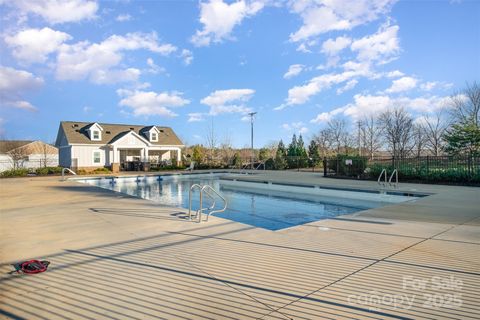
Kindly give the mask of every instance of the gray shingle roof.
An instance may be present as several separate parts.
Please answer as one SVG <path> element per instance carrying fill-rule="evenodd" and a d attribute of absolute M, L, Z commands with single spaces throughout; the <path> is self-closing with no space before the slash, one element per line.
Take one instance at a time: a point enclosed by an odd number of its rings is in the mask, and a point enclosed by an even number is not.
<path fill-rule="evenodd" d="M 143 133 L 146 132 L 145 128 L 150 128 L 153 126 L 118 124 L 98 123 L 103 129 L 101 136 L 103 140 L 99 141 L 91 141 L 87 130 L 93 123 L 89 122 L 61 121 L 60 126 L 64 133 L 69 144 L 108 144 L 129 132 L 132 131 L 149 140 L 147 136 Z M 183 144 L 173 130 L 169 127 L 156 126 L 160 131 L 158 138 L 158 142 L 149 142 L 153 145 L 168 145 L 183 146 Z M 57 145 L 60 143 L 57 140 Z"/>

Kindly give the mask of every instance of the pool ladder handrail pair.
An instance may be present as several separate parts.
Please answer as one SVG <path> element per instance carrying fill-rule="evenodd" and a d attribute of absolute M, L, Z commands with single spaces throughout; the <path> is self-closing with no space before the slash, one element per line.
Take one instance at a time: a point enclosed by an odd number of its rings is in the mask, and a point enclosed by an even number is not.
<path fill-rule="evenodd" d="M 396 169 L 395 168 L 388 180 L 388 185 L 392 186 L 393 184 L 394 188 L 398 188 L 398 170 Z M 387 170 L 385 169 L 384 168 L 378 178 L 377 182 L 380 186 L 382 183 L 385 188 L 387 185 Z M 392 185 L 392 180 L 395 175 L 395 183 L 394 181 Z M 381 180 L 384 175 L 384 182 L 381 182 Z"/>
<path fill-rule="evenodd" d="M 224 212 L 227 208 L 227 201 L 222 195 L 209 185 L 194 184 L 190 187 L 189 196 L 189 220 L 192 220 L 192 193 L 194 189 L 198 188 L 200 191 L 200 201 L 199 208 L 196 212 L 196 217 L 198 217 L 198 222 L 202 222 L 202 215 L 203 211 L 208 210 L 212 211 L 208 212 L 205 221 L 209 221 L 208 220 L 211 214 Z M 203 195 L 204 193 L 214 201 L 210 207 L 203 208 Z M 215 195 L 222 199 L 224 203 L 223 209 L 213 210 L 216 204 Z M 214 192 L 213 196 L 210 192 Z"/>

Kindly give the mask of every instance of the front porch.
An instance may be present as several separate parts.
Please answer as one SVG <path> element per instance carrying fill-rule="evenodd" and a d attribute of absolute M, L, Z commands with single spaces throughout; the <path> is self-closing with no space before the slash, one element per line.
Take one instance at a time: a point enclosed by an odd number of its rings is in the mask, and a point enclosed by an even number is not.
<path fill-rule="evenodd" d="M 126 149 L 120 148 L 113 151 L 112 171 L 115 164 L 118 164 L 118 171 L 148 171 L 152 168 L 157 168 L 175 165 L 179 165 L 181 157 L 181 149 L 163 149 L 135 148 L 130 148 Z"/>
<path fill-rule="evenodd" d="M 113 172 L 124 171 L 149 171 L 150 169 L 168 165 L 179 165 L 181 158 L 181 148 L 177 146 L 155 145 L 132 131 L 118 139 L 110 145 L 111 150 L 110 151 L 111 167 Z"/>

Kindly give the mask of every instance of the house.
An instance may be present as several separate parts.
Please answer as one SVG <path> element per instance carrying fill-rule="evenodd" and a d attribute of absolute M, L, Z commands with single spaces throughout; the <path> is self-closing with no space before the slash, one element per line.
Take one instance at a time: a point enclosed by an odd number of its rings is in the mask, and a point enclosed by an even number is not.
<path fill-rule="evenodd" d="M 50 166 L 58 166 L 58 149 L 51 145 L 41 141 L 19 140 L 2 140 L 0 143 L 0 173 L 6 170 L 22 168 L 33 169 Z"/>
<path fill-rule="evenodd" d="M 110 168 L 113 172 L 133 170 L 149 170 L 151 165 L 168 164 L 178 164 L 181 159 L 181 150 L 184 146 L 173 130 L 169 127 L 119 124 L 77 122 L 73 121 L 61 121 L 57 136 L 56 145 L 59 149 L 59 158 L 60 166 L 78 170 L 92 171 L 96 169 L 105 167 Z"/>

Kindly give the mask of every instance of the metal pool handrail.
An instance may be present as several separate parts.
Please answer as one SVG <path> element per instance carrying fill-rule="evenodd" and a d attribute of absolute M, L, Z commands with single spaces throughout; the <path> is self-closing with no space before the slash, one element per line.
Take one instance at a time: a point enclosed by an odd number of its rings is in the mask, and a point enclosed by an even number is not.
<path fill-rule="evenodd" d="M 380 182 L 383 175 L 384 175 L 384 181 L 383 185 L 386 186 L 387 182 L 387 173 L 386 169 L 383 169 L 380 174 L 378 178 L 377 182 L 380 186 L 381 182 Z"/>
<path fill-rule="evenodd" d="M 195 188 L 200 189 L 200 199 L 199 208 L 196 212 L 196 216 L 198 217 L 198 222 L 202 221 L 201 214 L 202 216 L 203 211 L 207 210 L 212 210 L 207 214 L 207 217 L 205 221 L 208 221 L 209 216 L 213 213 L 217 213 L 225 211 L 227 207 L 227 203 L 226 199 L 215 190 L 215 189 L 208 185 L 193 184 L 190 188 L 189 193 L 189 220 L 192 220 L 192 193 Z M 214 193 L 224 201 L 224 208 L 219 210 L 213 210 L 212 209 L 214 208 L 216 203 L 215 198 L 210 192 L 211 190 Z M 211 206 L 203 209 L 203 195 L 204 193 L 211 198 L 213 202 Z"/>
<path fill-rule="evenodd" d="M 394 184 L 393 184 L 395 188 L 398 188 L 398 171 L 396 168 L 392 173 L 390 177 L 388 182 L 391 187 L 392 183 L 392 179 L 394 176 L 395 174 L 395 180 Z"/>
<path fill-rule="evenodd" d="M 63 168 L 62 171 L 62 180 L 65 181 L 65 171 L 67 171 L 73 174 L 73 175 L 77 175 L 74 171 L 68 168 Z"/>
<path fill-rule="evenodd" d="M 218 210 L 214 210 L 210 211 L 207 215 L 206 221 L 208 221 L 208 220 L 211 214 L 224 212 L 227 208 L 227 201 L 222 195 L 209 185 L 205 185 L 204 187 L 203 185 L 202 191 L 205 191 L 205 189 L 208 189 L 212 191 L 219 197 L 223 200 L 224 204 L 224 206 L 223 208 Z M 201 221 L 201 210 L 200 212 L 200 216 L 199 220 Z M 213 210 L 213 207 L 212 208 Z"/>

